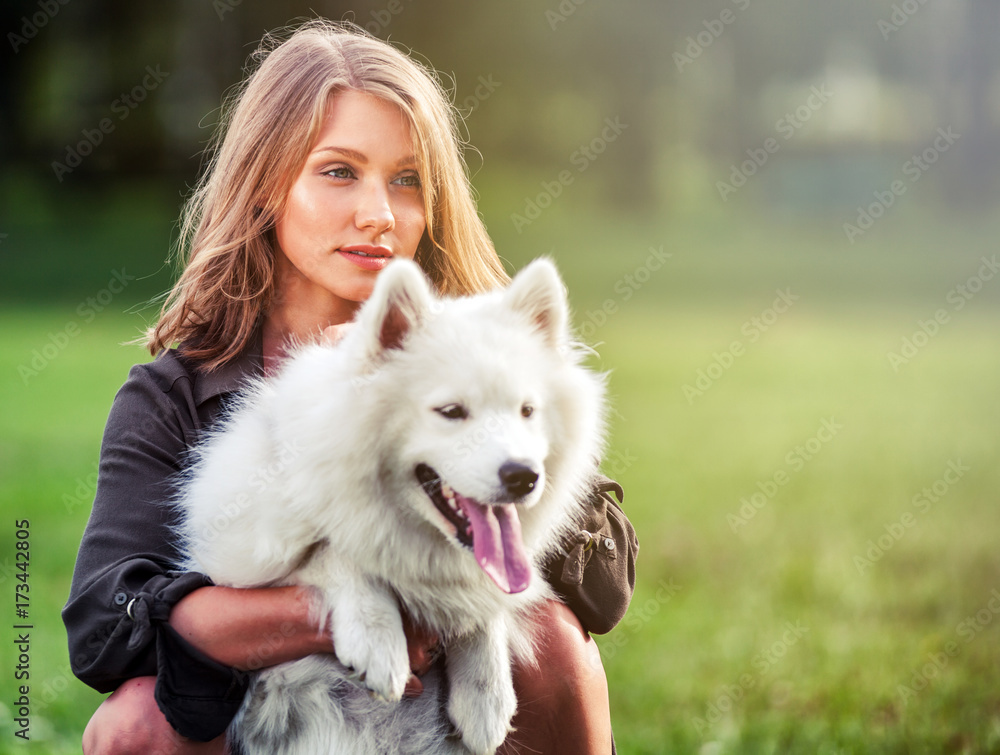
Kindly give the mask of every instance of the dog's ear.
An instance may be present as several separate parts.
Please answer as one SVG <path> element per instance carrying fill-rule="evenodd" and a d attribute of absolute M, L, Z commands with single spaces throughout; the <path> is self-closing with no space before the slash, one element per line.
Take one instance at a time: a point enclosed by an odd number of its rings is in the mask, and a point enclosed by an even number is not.
<path fill-rule="evenodd" d="M 422 323 L 432 304 L 432 295 L 426 278 L 416 263 L 408 260 L 394 260 L 379 274 L 373 293 L 364 308 L 361 325 L 366 332 L 368 356 L 374 358 L 386 350 L 402 348 L 407 336 Z"/>
<path fill-rule="evenodd" d="M 554 264 L 548 258 L 539 258 L 530 263 L 515 276 L 505 294 L 505 301 L 511 309 L 526 314 L 546 339 L 549 344 L 557 348 L 565 342 L 568 317 L 568 307 L 565 287 Z"/>

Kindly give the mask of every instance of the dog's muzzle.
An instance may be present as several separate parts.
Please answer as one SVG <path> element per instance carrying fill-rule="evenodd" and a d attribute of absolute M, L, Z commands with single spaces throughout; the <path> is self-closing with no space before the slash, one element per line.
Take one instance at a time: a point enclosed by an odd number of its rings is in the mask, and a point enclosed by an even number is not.
<path fill-rule="evenodd" d="M 415 469 L 415 476 L 436 508 L 456 530 L 455 537 L 464 546 L 472 549 L 478 565 L 503 592 L 512 594 L 524 591 L 529 586 L 532 572 L 530 560 L 522 542 L 520 522 L 516 503 L 484 504 L 462 495 L 443 482 L 435 470 L 422 462 Z M 509 461 L 499 471 L 501 482 L 511 498 L 521 499 L 534 489 L 539 475 L 526 465 Z"/>

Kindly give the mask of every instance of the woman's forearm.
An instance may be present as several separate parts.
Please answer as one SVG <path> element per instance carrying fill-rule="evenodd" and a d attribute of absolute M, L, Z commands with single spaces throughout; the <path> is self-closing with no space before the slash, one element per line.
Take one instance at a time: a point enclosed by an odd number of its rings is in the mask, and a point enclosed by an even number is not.
<path fill-rule="evenodd" d="M 243 670 L 253 670 L 304 657 L 313 653 L 334 652 L 329 633 L 319 631 L 314 617 L 310 614 L 311 598 L 308 589 L 296 586 L 242 589 L 210 585 L 193 591 L 174 606 L 168 622 L 178 633 L 199 650 L 222 664 Z"/>

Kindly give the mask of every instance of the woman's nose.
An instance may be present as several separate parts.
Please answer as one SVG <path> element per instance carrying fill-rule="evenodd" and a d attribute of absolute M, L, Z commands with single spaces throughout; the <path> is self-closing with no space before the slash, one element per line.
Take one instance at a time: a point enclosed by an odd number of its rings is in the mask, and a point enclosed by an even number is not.
<path fill-rule="evenodd" d="M 377 235 L 394 229 L 395 220 L 387 189 L 383 187 L 373 187 L 363 193 L 361 203 L 356 212 L 356 224 L 361 229 L 374 229 Z"/>

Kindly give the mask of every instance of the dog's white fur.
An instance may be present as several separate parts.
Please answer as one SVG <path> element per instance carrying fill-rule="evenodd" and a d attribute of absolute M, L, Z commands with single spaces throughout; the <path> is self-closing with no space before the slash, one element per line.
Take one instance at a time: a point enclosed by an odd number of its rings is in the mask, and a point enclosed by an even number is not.
<path fill-rule="evenodd" d="M 395 260 L 381 273 L 354 326 L 338 345 L 310 345 L 299 350 L 273 379 L 258 381 L 224 424 L 198 451 L 180 499 L 189 567 L 208 574 L 217 584 L 242 587 L 304 583 L 317 589 L 317 609 L 331 627 L 336 656 L 314 656 L 260 671 L 229 734 L 250 753 L 491 753 L 505 740 L 517 705 L 511 681 L 512 659 L 530 657 L 529 615 L 533 606 L 552 594 L 536 568 L 570 529 L 595 471 L 603 439 L 603 379 L 580 365 L 583 351 L 570 337 L 564 287 L 552 263 L 539 259 L 525 268 L 504 291 L 457 299 L 437 299 L 415 263 Z M 486 503 L 510 500 L 498 478 L 499 468 L 511 460 L 539 472 L 534 488 L 516 500 L 524 547 L 533 567 L 528 588 L 509 595 L 492 582 L 418 480 L 414 469 L 426 464 L 460 495 Z M 444 638 L 447 671 L 429 674 L 420 697 L 400 699 L 410 672 L 399 606 Z"/>

